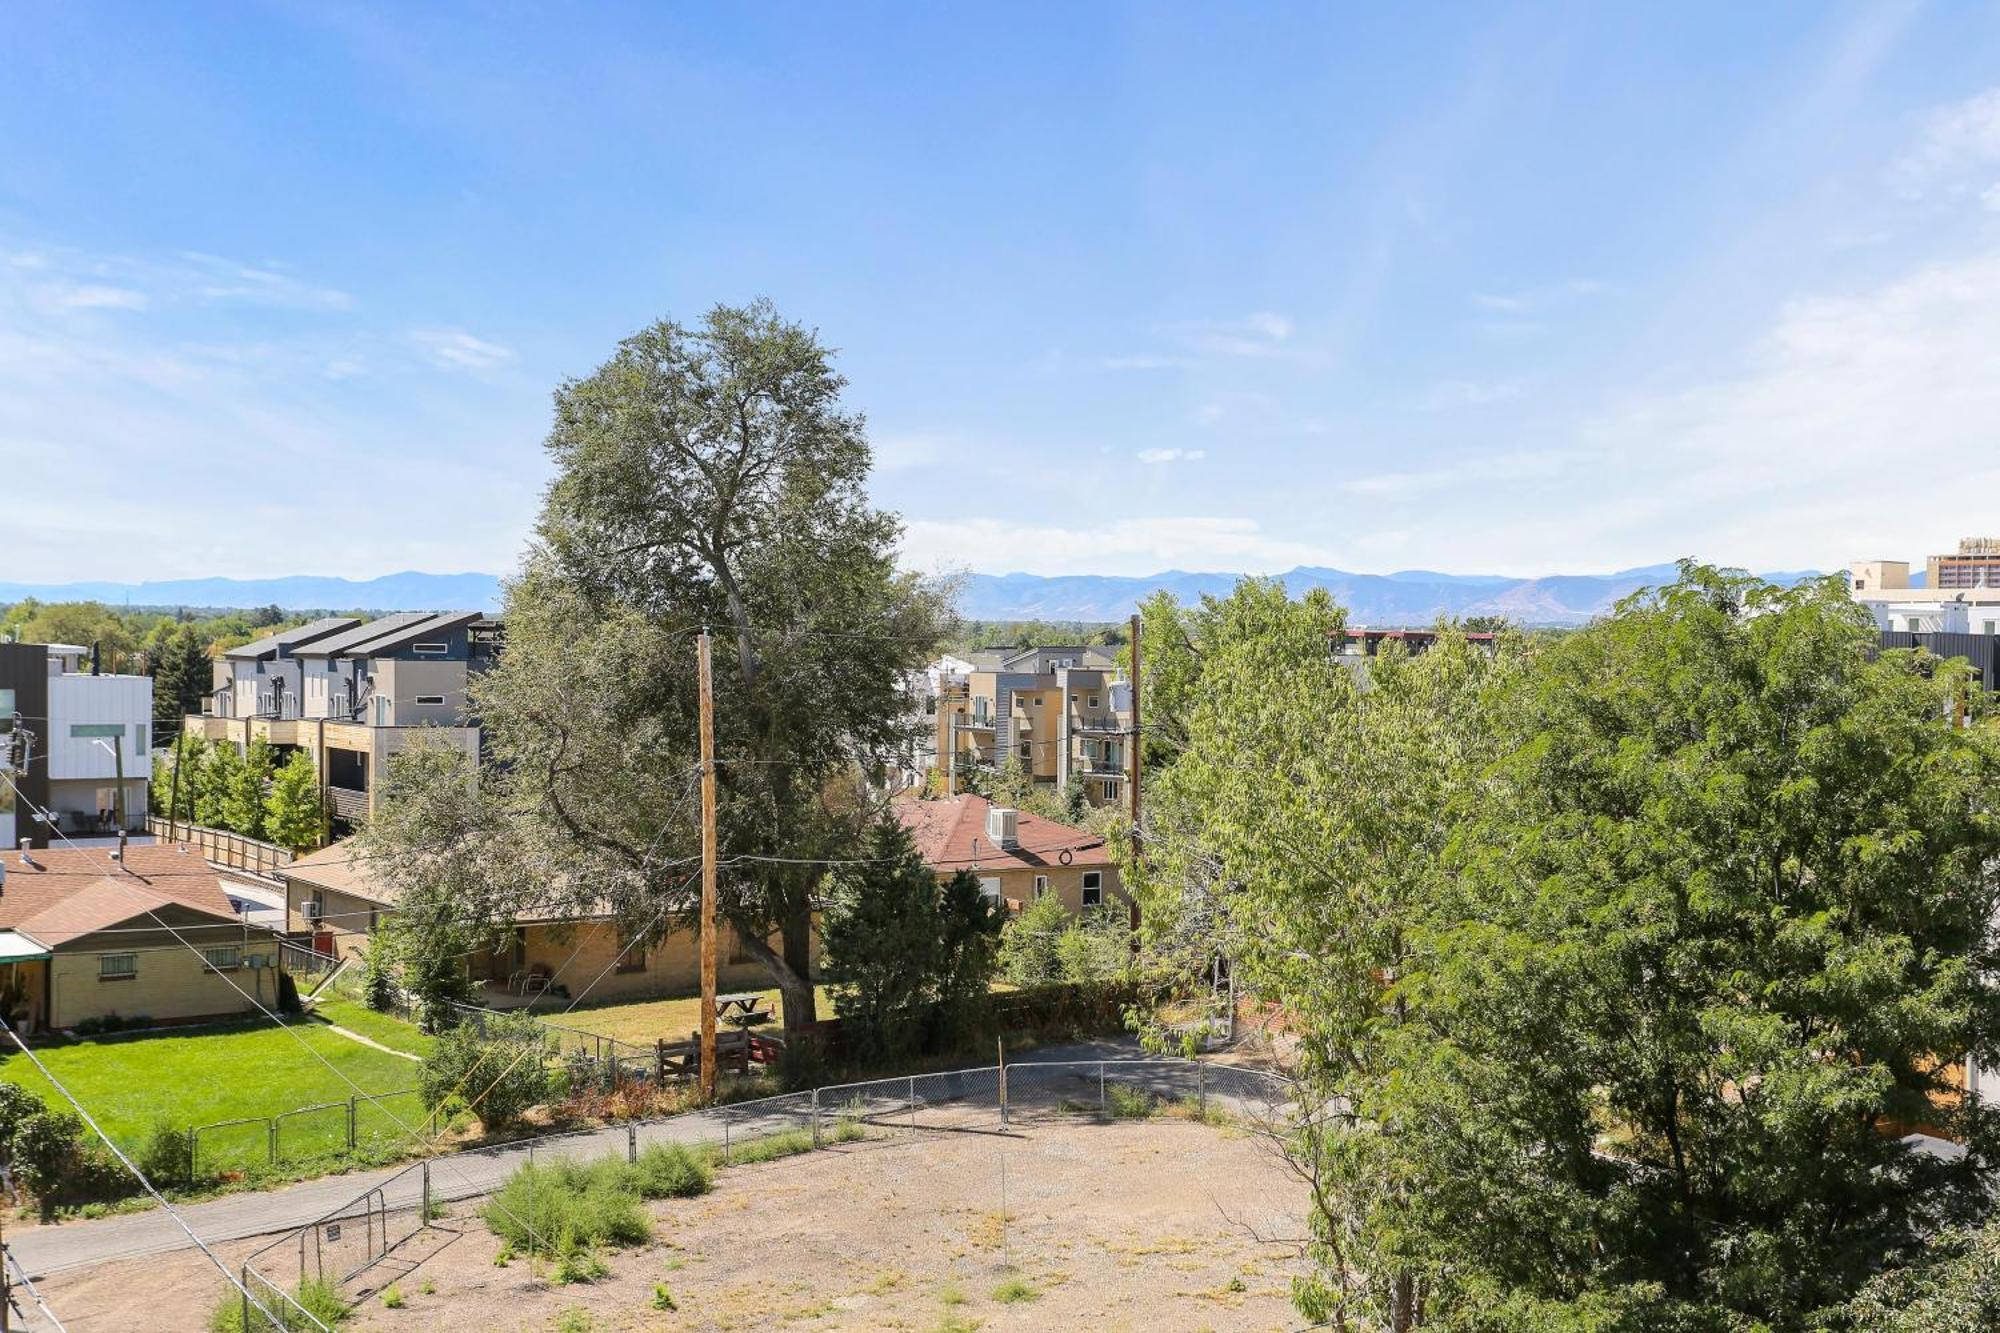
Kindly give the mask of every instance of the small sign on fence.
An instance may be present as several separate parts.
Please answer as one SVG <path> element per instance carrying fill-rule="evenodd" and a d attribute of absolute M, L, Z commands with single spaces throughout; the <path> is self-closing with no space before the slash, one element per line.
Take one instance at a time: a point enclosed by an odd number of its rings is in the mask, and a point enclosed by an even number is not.
<path fill-rule="evenodd" d="M 341 1235 L 341 1225 L 338 1221 L 325 1224 L 324 1231 L 324 1239 L 328 1242 L 337 1242 Z"/>

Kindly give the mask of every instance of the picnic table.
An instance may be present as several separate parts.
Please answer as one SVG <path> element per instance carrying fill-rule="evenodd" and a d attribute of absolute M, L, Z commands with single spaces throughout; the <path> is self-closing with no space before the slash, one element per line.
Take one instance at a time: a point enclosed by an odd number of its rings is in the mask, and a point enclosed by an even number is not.
<path fill-rule="evenodd" d="M 718 994 L 716 998 L 717 1019 L 743 1029 L 770 1020 L 773 1011 L 758 992 L 741 993 Z"/>

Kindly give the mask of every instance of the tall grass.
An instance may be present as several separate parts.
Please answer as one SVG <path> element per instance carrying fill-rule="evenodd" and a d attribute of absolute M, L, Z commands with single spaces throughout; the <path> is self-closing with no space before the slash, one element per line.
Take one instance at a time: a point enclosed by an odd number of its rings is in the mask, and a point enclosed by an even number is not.
<path fill-rule="evenodd" d="M 326 1327 L 337 1327 L 350 1317 L 350 1310 L 331 1283 L 309 1278 L 293 1290 L 292 1295 L 297 1304 Z M 226 1291 L 212 1311 L 208 1323 L 209 1333 L 246 1333 L 244 1319 L 244 1300 L 241 1292 L 232 1286 Z M 287 1333 L 301 1333 L 316 1327 L 299 1309 L 272 1292 L 259 1288 L 258 1302 L 280 1321 Z M 253 1309 L 250 1315 L 250 1327 L 258 1333 L 267 1333 L 269 1322 Z"/>

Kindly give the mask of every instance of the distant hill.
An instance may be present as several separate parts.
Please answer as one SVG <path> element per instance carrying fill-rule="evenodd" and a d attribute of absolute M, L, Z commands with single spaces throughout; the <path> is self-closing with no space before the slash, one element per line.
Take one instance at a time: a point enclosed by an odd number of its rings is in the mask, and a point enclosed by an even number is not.
<path fill-rule="evenodd" d="M 1526 625 L 1574 625 L 1587 621 L 1640 587 L 1670 582 L 1678 572 L 1671 563 L 1595 575 L 1557 575 L 1533 578 L 1411 570 L 1379 575 L 1303 566 L 1279 576 L 1293 595 L 1324 587 L 1349 611 L 1350 624 L 1376 626 L 1425 625 L 1442 616 L 1502 615 Z M 361 581 L 333 577 L 293 576 L 259 580 L 197 579 L 128 583 L 92 582 L 61 585 L 0 584 L 0 604 L 31 596 L 45 601 L 96 600 L 114 605 L 232 607 L 278 606 L 286 609 L 361 608 L 384 611 L 454 608 L 499 610 L 501 598 L 499 576 L 484 573 L 432 574 L 412 571 Z M 1184 600 L 1227 593 L 1241 575 L 1235 573 L 1169 571 L 1144 577 L 999 575 L 970 575 L 960 599 L 960 612 L 970 619 L 1111 621 L 1129 616 L 1140 599 L 1161 588 Z M 1813 576 L 1811 571 L 1783 571 L 1764 576 L 1786 584 Z"/>
<path fill-rule="evenodd" d="M 294 576 L 246 580 L 223 578 L 170 580 L 135 583 L 89 582 L 58 585 L 34 585 L 0 582 L 0 604 L 33 597 L 43 601 L 97 600 L 115 606 L 248 608 L 275 605 L 287 609 L 363 608 L 381 611 L 441 609 L 499 610 L 501 600 L 499 576 L 484 573 L 434 574 L 410 571 L 364 580 L 314 576 Z"/>

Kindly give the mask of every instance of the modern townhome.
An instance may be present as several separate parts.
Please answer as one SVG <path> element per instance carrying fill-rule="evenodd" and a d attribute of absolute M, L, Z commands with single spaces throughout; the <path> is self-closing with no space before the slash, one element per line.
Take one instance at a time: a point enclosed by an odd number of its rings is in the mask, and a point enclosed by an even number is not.
<path fill-rule="evenodd" d="M 241 1015 L 278 1002 L 279 966 L 277 942 L 270 932 L 251 928 L 234 914 L 214 871 L 198 855 L 178 848 L 135 844 L 123 848 L 29 848 L 0 852 L 0 1011 L 29 1033 L 72 1029 L 86 1021 L 114 1016 L 168 1023 Z"/>
<path fill-rule="evenodd" d="M 1085 830 L 996 805 L 979 796 L 965 795 L 946 799 L 897 801 L 892 807 L 925 860 L 942 880 L 964 869 L 976 874 L 984 891 L 1014 911 L 1052 893 L 1074 914 L 1110 905 L 1129 911 L 1131 902 L 1122 885 L 1118 869 L 1103 838 Z"/>
<path fill-rule="evenodd" d="M 501 623 L 477 611 L 399 613 L 366 622 L 336 617 L 273 635 L 233 651 L 217 667 L 217 686 L 206 713 L 186 720 L 191 733 L 244 746 L 261 737 L 282 756 L 301 748 L 314 756 L 335 828 L 350 828 L 369 817 L 386 759 L 404 746 L 419 727 L 476 759 L 481 738 L 468 706 L 469 682 L 496 660 L 502 641 Z"/>
<path fill-rule="evenodd" d="M 0 643 L 0 800 L 0 848 L 13 848 L 24 838 L 47 844 L 69 837 L 107 836 L 145 828 L 150 764 L 153 682 L 149 677 L 96 672 L 91 649 L 75 645 Z"/>
<path fill-rule="evenodd" d="M 500 1007 L 516 1006 L 543 994 L 570 1000 L 586 994 L 592 1000 L 647 998 L 690 993 L 700 987 L 698 939 L 692 930 L 679 929 L 627 949 L 629 938 L 609 916 L 583 916 L 551 911 L 525 914 L 466 962 L 469 974 L 484 985 L 483 1003 Z M 286 885 L 287 934 L 326 956 L 363 957 L 375 932 L 398 908 L 398 895 L 351 840 L 342 840 L 293 862 L 277 872 Z M 723 989 L 763 989 L 770 984 L 768 972 L 750 956 L 726 924 L 718 941 L 718 978 Z"/>
<path fill-rule="evenodd" d="M 971 654 L 967 671 L 941 673 L 935 695 L 926 702 L 934 714 L 935 738 L 931 766 L 945 770 L 945 791 L 952 794 L 962 787 L 962 766 L 973 763 L 996 767 L 1015 757 L 1034 782 L 1061 790 L 1076 780 L 1090 805 L 1116 804 L 1124 797 L 1130 764 L 1131 690 L 1114 658 L 1102 649 L 1082 646 L 1058 646 Z"/>

